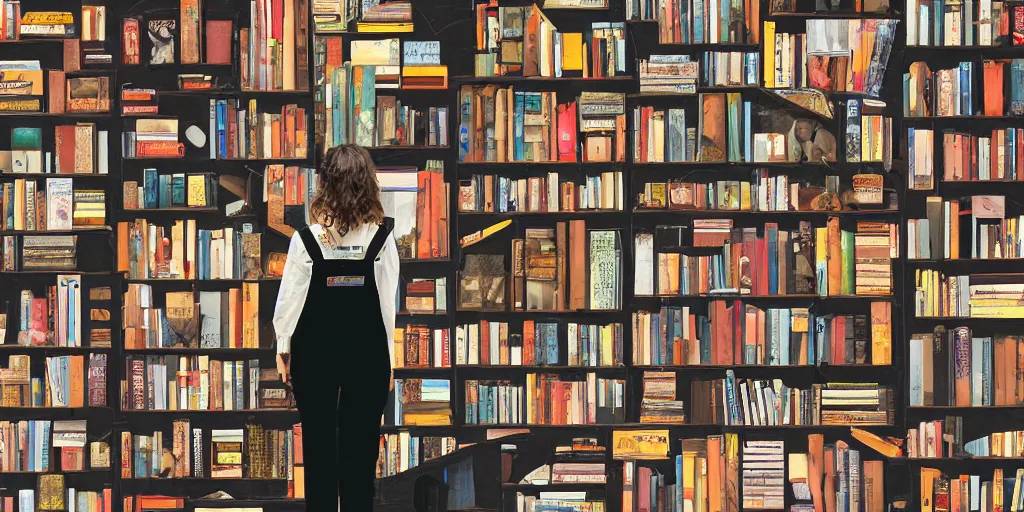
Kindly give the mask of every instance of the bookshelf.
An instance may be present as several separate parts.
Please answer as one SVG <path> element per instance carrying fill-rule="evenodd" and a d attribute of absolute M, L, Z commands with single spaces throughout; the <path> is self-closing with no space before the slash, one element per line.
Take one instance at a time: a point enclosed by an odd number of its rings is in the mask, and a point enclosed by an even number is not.
<path fill-rule="evenodd" d="M 103 190 L 105 211 L 102 224 L 69 225 L 56 230 L 0 228 L 0 238 L 16 243 L 18 265 L 0 270 L 0 304 L 6 304 L 6 334 L 0 345 L 0 368 L 8 368 L 7 356 L 29 356 L 31 377 L 42 376 L 46 357 L 79 356 L 106 355 L 105 406 L 69 407 L 1 407 L 0 414 L 6 420 L 87 420 L 86 441 L 108 443 L 110 467 L 67 471 L 67 486 L 86 491 L 110 490 L 116 511 L 127 496 L 166 494 L 181 497 L 185 509 L 220 504 L 200 497 L 220 489 L 234 495 L 233 506 L 262 507 L 269 511 L 302 509 L 302 500 L 292 496 L 287 479 L 241 478 L 211 478 L 210 447 L 212 430 L 241 429 L 250 424 L 287 432 L 299 419 L 292 408 L 249 407 L 236 410 L 125 410 L 121 405 L 121 384 L 131 377 L 122 361 L 223 361 L 257 362 L 261 369 L 274 368 L 275 347 L 270 323 L 281 278 L 263 275 L 202 279 L 180 272 L 127 273 L 119 261 L 123 234 L 118 225 L 142 219 L 164 229 L 168 239 L 176 221 L 194 222 L 196 231 L 232 230 L 260 234 L 259 252 L 262 275 L 272 253 L 286 253 L 288 241 L 284 224 L 302 224 L 301 200 L 287 206 L 287 218 L 271 220 L 272 205 L 260 194 L 264 181 L 279 168 L 315 168 L 327 146 L 349 140 L 367 146 L 379 167 L 425 171 L 429 164 L 448 188 L 443 236 L 436 240 L 443 248 L 427 254 L 408 253 L 401 259 L 401 282 L 396 325 L 427 345 L 427 359 L 395 369 L 395 379 L 447 381 L 447 406 L 451 416 L 449 425 L 417 424 L 395 425 L 396 403 L 389 402 L 383 431 L 396 437 L 453 437 L 459 444 L 486 441 L 491 431 L 529 429 L 529 440 L 540 440 L 552 446 L 580 437 L 596 438 L 611 449 L 615 431 L 665 430 L 669 437 L 669 458 L 637 463 L 674 476 L 673 457 L 681 455 L 680 440 L 735 433 L 741 441 L 784 441 L 786 454 L 806 451 L 809 434 L 823 434 L 826 445 L 842 441 L 859 450 L 863 460 L 884 460 L 886 473 L 884 503 L 910 498 L 907 510 L 917 509 L 921 491 L 920 468 L 936 467 L 953 474 L 959 471 L 991 472 L 995 468 L 1011 469 L 1013 461 L 993 457 L 910 459 L 903 457 L 884 458 L 850 436 L 849 428 L 841 425 L 713 425 L 642 421 L 645 376 L 659 371 L 673 375 L 674 397 L 690 422 L 699 406 L 694 399 L 695 383 L 725 380 L 730 370 L 737 380 L 780 382 L 792 390 L 808 390 L 831 383 L 873 383 L 892 390 L 892 422 L 865 428 L 881 436 L 901 437 L 920 422 L 963 416 L 965 442 L 999 431 L 1011 431 L 1022 407 L 1019 403 L 982 406 L 919 404 L 910 396 L 914 371 L 912 340 L 919 333 L 933 333 L 936 327 L 969 327 L 973 339 L 1015 334 L 1018 315 L 984 319 L 938 311 L 917 315 L 917 272 L 930 269 L 951 276 L 978 276 L 982 284 L 1024 284 L 1024 274 L 1015 274 L 1024 252 L 1004 257 L 1005 251 L 972 258 L 970 248 L 962 244 L 959 258 L 940 256 L 938 244 L 924 256 L 907 234 L 912 222 L 926 219 L 944 223 L 947 202 L 959 200 L 960 225 L 966 228 L 977 217 L 982 225 L 1003 225 L 994 216 L 1024 222 L 1024 210 L 1013 198 L 1024 172 L 1020 159 L 1013 160 L 1014 171 L 975 179 L 944 180 L 947 152 L 943 139 L 946 133 L 990 137 L 994 130 L 1021 129 L 1020 119 L 1010 109 L 1014 96 L 1013 62 L 1004 64 L 1003 110 L 986 112 L 985 62 L 1024 58 L 1021 48 L 1000 42 L 997 46 L 908 44 L 906 13 L 926 2 L 895 2 L 877 12 L 856 12 L 852 2 L 833 2 L 841 10 L 817 12 L 812 2 L 772 0 L 735 3 L 740 16 L 716 39 L 678 32 L 679 26 L 660 22 L 646 4 L 632 0 L 609 0 L 603 8 L 542 6 L 544 17 L 560 34 L 591 43 L 594 30 L 621 30 L 623 37 L 607 35 L 609 53 L 593 56 L 593 45 L 580 51 L 581 69 L 568 62 L 576 48 L 558 58 L 561 76 L 553 71 L 503 69 L 479 55 L 517 49 L 516 27 L 497 27 L 496 47 L 488 48 L 488 37 L 476 28 L 476 2 L 416 1 L 411 25 L 376 25 L 377 21 L 354 18 L 342 24 L 353 31 L 340 31 L 338 25 L 310 16 L 307 37 L 291 79 L 255 73 L 260 65 L 243 61 L 240 30 L 253 28 L 248 1 L 240 0 L 205 0 L 201 9 L 204 22 L 230 22 L 229 40 L 212 44 L 203 39 L 197 54 L 184 58 L 179 0 L 161 0 L 140 5 L 106 2 L 106 41 L 81 41 L 81 48 L 70 54 L 81 60 L 78 66 L 65 63 L 64 40 L 32 37 L 0 41 L 6 60 L 40 60 L 42 72 L 63 71 L 68 79 L 110 78 L 110 112 L 84 111 L 49 112 L 48 86 L 37 111 L 17 110 L 8 97 L 0 98 L 0 115 L 11 128 L 39 128 L 40 146 L 20 150 L 42 152 L 39 165 L 25 172 L 0 171 L 0 187 L 27 179 L 43 184 L 50 178 L 71 178 L 71 190 Z M 870 79 L 881 87 L 878 96 L 865 94 L 863 84 L 841 91 L 794 96 L 793 87 L 773 88 L 766 80 L 782 84 L 803 74 L 799 66 L 770 73 L 768 25 L 783 46 L 785 37 L 804 37 L 810 27 L 849 19 L 870 27 L 899 18 L 884 75 Z M 753 264 L 725 263 L 722 243 L 698 243 L 697 227 L 714 230 L 713 221 L 727 221 L 731 249 L 739 249 L 748 233 L 750 244 L 771 244 L 766 227 L 787 235 L 774 241 L 777 247 L 793 242 L 805 223 L 818 247 L 839 248 L 839 252 L 811 253 L 808 261 L 813 281 L 819 260 L 825 261 L 822 271 L 829 275 L 828 258 L 843 258 L 843 237 L 898 235 L 897 250 L 884 257 L 889 290 L 855 294 L 858 279 L 865 283 L 871 277 L 841 274 L 839 287 L 779 289 L 780 283 L 760 285 L 762 259 Z M 259 294 L 250 304 L 257 312 L 249 333 L 237 347 L 200 345 L 191 347 L 130 344 L 123 329 L 125 293 L 148 285 L 158 308 L 164 308 L 168 297 L 191 293 L 195 303 L 245 290 Z M 608 386 L 622 403 L 606 406 L 619 419 L 571 417 L 565 424 L 514 423 L 502 418 L 468 422 L 468 400 L 495 381 L 521 400 L 535 391 L 527 385 L 544 374 L 555 380 L 537 384 L 537 389 L 573 382 Z M 120 447 L 123 434 L 150 436 L 157 432 L 170 440 L 174 421 L 188 420 L 191 428 L 201 431 L 205 475 L 171 480 L 122 477 Z M 65 274 L 81 276 L 83 288 L 81 308 L 81 346 L 19 345 L 21 290 L 31 290 L 38 299 Z M 306 146 L 297 144 L 275 157 L 252 153 L 210 152 L 211 146 L 220 150 L 216 113 L 220 103 L 248 112 L 255 100 L 257 113 L 287 115 L 291 108 L 304 110 Z M 559 246 L 560 229 L 571 239 L 574 224 L 587 239 L 581 246 L 567 242 L 565 259 L 554 266 L 566 272 L 556 279 L 569 281 L 561 304 L 531 304 L 531 294 L 517 295 L 511 242 L 537 236 Z M 711 333 L 712 325 L 739 324 L 763 325 L 764 315 L 783 311 L 830 321 L 844 317 L 843 344 L 829 337 L 827 357 L 818 350 L 814 359 L 797 349 L 784 364 L 772 362 L 772 350 L 783 351 L 782 336 L 748 339 L 746 330 Z M 903 76 L 916 63 L 924 63 L 930 72 L 956 68 L 961 61 L 973 65 L 973 107 L 937 116 L 937 100 L 928 113 L 905 105 L 916 91 L 903 92 Z M 635 359 L 639 339 L 634 328 L 634 315 L 645 310 L 655 316 L 685 309 L 697 327 L 706 318 L 709 331 L 686 331 L 697 345 L 680 348 L 680 362 L 643 364 Z M 86 124 L 106 133 L 106 173 L 100 173 L 98 146 L 95 172 L 72 174 L 44 172 L 47 153 L 56 153 L 55 126 Z M 157 175 L 184 176 L 200 173 L 212 174 L 216 195 L 208 194 L 203 205 L 190 206 L 174 200 L 144 207 L 145 189 L 139 196 L 139 207 L 125 207 L 125 181 L 134 181 L 143 187 L 147 169 L 157 169 Z M 572 208 L 560 208 L 562 189 L 550 195 L 547 181 L 537 187 L 538 202 L 526 201 L 513 210 L 485 205 L 499 202 L 501 184 L 533 187 L 531 179 L 558 180 L 559 184 L 613 187 L 609 201 L 580 201 Z M 483 276 L 504 281 L 503 307 L 499 311 L 466 305 L 459 292 L 471 256 L 501 255 L 500 270 Z M 361 122 L 344 107 L 335 108 L 321 82 L 336 86 L 342 74 L 368 66 L 389 68 L 358 84 L 363 96 L 374 99 L 374 126 L 369 135 L 356 133 Z M 623 481 L 621 462 L 609 456 L 605 462 L 613 475 L 606 483 L 563 486 L 502 483 L 503 510 L 516 510 L 516 492 L 533 495 L 543 491 L 585 490 L 606 501 L 609 512 L 633 512 L 622 508 Z M 621 332 L 607 345 L 622 352 L 615 364 L 599 366 L 569 363 L 581 354 L 568 347 L 570 325 L 621 326 Z M 42 236 L 76 236 L 77 262 L 75 270 L 34 269 L 21 264 L 24 240 Z M 704 291 L 696 285 L 691 293 L 661 292 L 660 256 L 672 257 L 721 270 L 722 281 Z M 548 365 L 525 359 L 526 326 L 553 325 L 558 352 Z M 170 62 L 151 64 L 147 22 L 165 20 L 178 22 Z M 807 151 L 820 151 L 822 158 L 797 161 L 788 154 L 770 152 L 772 144 L 790 145 L 787 136 L 797 137 L 798 122 L 826 133 L 816 147 L 811 140 Z M 478 333 L 478 355 L 460 359 L 457 347 L 460 328 L 486 325 L 489 329 L 499 326 L 487 359 L 501 364 L 482 363 L 483 335 Z M 486 110 L 499 89 L 512 106 L 518 93 L 538 103 L 537 112 L 547 106 L 551 109 L 525 127 L 517 127 L 513 110 Z M 462 108 L 479 109 L 481 120 L 493 116 L 495 123 L 508 122 L 503 139 L 486 140 L 487 126 L 473 133 L 460 131 Z M 583 286 L 615 279 L 618 283 L 604 290 L 615 296 L 609 307 L 594 308 L 588 292 L 581 302 L 573 302 L 571 288 L 581 273 Z M 602 262 L 619 269 L 600 274 L 591 264 L 595 252 L 588 237 L 593 233 L 614 233 L 616 256 Z M 128 133 L 150 135 L 153 141 L 161 140 L 161 126 L 176 134 L 175 147 L 154 143 L 152 152 L 125 152 Z M 644 260 L 637 246 L 637 235 L 651 235 L 651 292 L 639 290 L 636 269 Z M 401 128 L 417 132 L 410 137 L 380 115 L 384 108 L 398 109 L 399 104 L 422 116 Z M 657 90 L 656 74 L 645 75 L 640 62 L 679 68 L 669 90 Z M 81 1 L 53 0 L 44 8 L 72 12 L 78 34 L 83 34 Z M 36 489 L 36 473 L 4 472 L 17 482 L 0 493 L 0 497 L 12 497 L 11 489 Z M 847 151 L 847 138 L 856 138 L 854 127 L 864 135 L 876 118 L 882 137 L 859 139 L 869 150 Z M 434 284 L 431 308 L 422 306 L 430 293 L 406 289 L 414 280 L 445 278 L 444 290 Z M 794 196 L 787 204 L 758 205 L 755 181 L 767 197 L 781 187 Z M 372 54 L 368 62 L 353 47 L 366 51 L 372 43 L 394 39 L 397 56 Z M 121 44 L 124 19 L 140 19 L 139 47 Z M 460 239 L 508 219 L 510 225 L 472 245 L 461 248 Z M 978 218 L 979 208 L 962 200 L 974 196 L 1005 196 L 1005 200 Z M 547 152 L 515 150 L 515 129 L 534 131 L 521 144 L 537 144 L 547 136 Z M 479 180 L 473 207 L 463 207 L 462 185 Z M 437 41 L 437 45 L 419 48 L 427 56 L 405 53 L 406 42 Z M 438 333 L 446 333 L 450 350 L 446 357 L 435 358 Z M 498 0 L 493 6 L 496 16 L 504 8 L 527 7 L 528 1 Z M 179 74 L 196 74 L 189 86 L 209 85 L 209 89 L 185 89 L 179 82 Z M 814 324 L 796 344 L 806 348 L 818 338 Z M 108 299 L 88 297 L 88 289 L 110 287 Z M 817 194 L 803 200 L 792 186 L 799 183 Z M 124 90 L 154 89 L 154 95 L 125 97 Z M 764 259 L 763 267 L 777 269 L 786 256 Z M 888 308 L 888 321 L 875 322 L 875 307 Z M 786 486 L 785 508 L 801 503 Z M 154 111 L 124 113 L 124 106 L 156 107 Z M 909 129 L 926 141 L 921 147 L 910 145 Z M 931 171 L 930 186 L 914 186 L 925 171 Z M 681 133 L 672 134 L 674 115 L 686 123 Z M 721 361 L 716 350 L 738 340 Z M 864 203 L 851 207 L 850 196 L 864 193 Z M 642 147 L 660 139 L 662 154 Z M 342 119 L 348 131 L 323 128 Z M 579 396 L 565 401 L 578 404 L 591 390 L 582 389 Z M 675 6 L 705 4 L 692 0 L 668 2 Z M 202 136 L 197 144 L 187 133 L 194 127 Z M 683 184 L 706 185 L 701 195 Z M 556 131 L 542 133 L 541 128 L 554 120 Z M 358 362 L 343 362 L 342 369 L 358 369 Z M 686 270 L 665 280 L 680 283 Z M 873 342 L 888 339 L 888 348 L 875 347 Z M 218 44 L 230 47 L 226 62 Z M 851 190 L 855 180 L 865 183 L 860 191 Z M 139 128 L 139 120 L 151 120 L 149 129 Z M 804 77 L 813 88 L 821 77 Z M 528 304 L 520 310 L 510 306 L 517 300 Z M 405 307 L 410 298 L 419 303 L 421 308 Z M 676 202 L 672 191 L 690 195 Z M 23 0 L 22 11 L 38 9 Z M 560 147 L 563 136 L 572 140 L 565 149 Z M 876 334 L 873 329 L 887 322 L 889 327 Z M 225 123 L 225 139 L 230 137 L 231 123 Z M 463 103 L 467 94 L 481 102 Z M 919 150 L 932 156 L 926 165 Z M 106 310 L 96 318 L 90 315 L 91 310 Z M 403 413 L 431 415 L 407 408 Z M 433 223 L 416 221 L 419 230 Z M 386 123 L 393 133 L 378 132 Z M 299 0 L 294 3 L 311 7 L 309 0 Z M 435 48 L 441 64 L 432 62 Z M 103 63 L 102 55 L 110 55 L 111 63 Z M 500 28 L 512 29 L 507 39 Z M 602 28 L 595 23 L 621 24 Z M 885 102 L 884 107 L 873 103 L 874 98 Z M 857 266 L 856 254 L 847 263 Z M 699 363 L 683 358 L 690 353 Z M 682 143 L 671 153 L 672 142 Z M 211 103 L 215 119 L 211 130 Z M 821 236 L 817 229 L 833 230 Z M 134 54 L 139 63 L 128 64 Z M 726 308 L 715 314 L 710 308 Z"/>

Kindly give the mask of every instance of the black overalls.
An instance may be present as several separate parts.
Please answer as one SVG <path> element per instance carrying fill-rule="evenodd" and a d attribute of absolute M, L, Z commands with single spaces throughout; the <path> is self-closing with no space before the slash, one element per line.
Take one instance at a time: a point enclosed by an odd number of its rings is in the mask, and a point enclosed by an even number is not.
<path fill-rule="evenodd" d="M 381 417 L 388 397 L 391 361 L 373 266 L 393 228 L 393 219 L 386 217 L 360 260 L 325 260 L 318 243 L 308 227 L 300 230 L 300 237 L 313 262 L 308 294 L 293 337 L 291 371 L 294 393 L 303 428 L 306 509 L 310 512 L 336 512 L 339 493 L 342 512 L 369 512 L 373 511 L 374 483 L 379 446 Z"/>

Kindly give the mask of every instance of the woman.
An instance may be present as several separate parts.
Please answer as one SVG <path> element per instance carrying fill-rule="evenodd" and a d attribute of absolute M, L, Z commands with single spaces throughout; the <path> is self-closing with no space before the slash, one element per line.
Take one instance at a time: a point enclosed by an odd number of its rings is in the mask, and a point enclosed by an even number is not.
<path fill-rule="evenodd" d="M 278 339 L 278 369 L 285 382 L 291 381 L 302 424 L 306 488 L 306 509 L 313 512 L 337 510 L 340 490 L 342 512 L 364 512 L 373 510 L 374 482 L 379 446 L 381 416 L 393 381 L 393 339 L 399 258 L 392 232 L 393 219 L 384 217 L 374 165 L 366 149 L 348 144 L 330 149 L 318 170 L 319 185 L 309 209 L 316 222 L 292 236 L 273 321 Z"/>

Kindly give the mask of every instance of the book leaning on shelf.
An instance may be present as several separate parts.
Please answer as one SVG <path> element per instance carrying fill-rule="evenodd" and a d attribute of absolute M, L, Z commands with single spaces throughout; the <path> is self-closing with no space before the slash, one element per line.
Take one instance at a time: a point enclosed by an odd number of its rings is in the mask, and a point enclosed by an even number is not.
<path fill-rule="evenodd" d="M 167 292 L 164 299 L 165 308 L 158 308 L 151 286 L 146 284 L 130 283 L 124 296 L 123 328 L 125 350 L 156 348 L 259 348 L 261 337 L 258 306 L 259 302 L 258 283 L 242 283 L 242 288 L 232 288 L 226 291 L 200 291 L 197 304 L 194 292 Z"/>
<path fill-rule="evenodd" d="M 134 356 L 128 355 L 125 361 L 127 376 L 120 384 L 123 411 L 158 411 L 191 410 L 196 411 L 286 409 L 293 408 L 293 401 L 289 392 L 280 400 L 272 381 L 263 380 L 259 360 L 239 361 L 211 360 L 207 355 L 177 356 Z M 267 389 L 263 384 L 272 384 Z"/>
<path fill-rule="evenodd" d="M 698 44 L 743 43 L 756 44 L 760 42 L 760 4 L 746 0 L 671 0 L 661 4 L 635 0 L 627 0 L 626 5 L 626 18 L 632 20 L 658 21 L 658 39 L 660 44 Z"/>
<path fill-rule="evenodd" d="M 536 4 L 528 6 L 499 6 L 498 0 L 476 3 L 476 49 L 479 53 L 475 55 L 475 76 L 574 77 L 597 78 L 626 75 L 626 53 L 625 24 L 621 22 L 593 22 L 587 32 L 560 32 Z"/>
<path fill-rule="evenodd" d="M 586 176 L 578 186 L 572 181 L 560 179 L 558 172 L 549 172 L 546 177 L 512 178 L 490 175 L 474 175 L 470 180 L 459 180 L 459 212 L 511 213 L 515 212 L 530 213 L 587 211 L 592 210 L 623 210 L 624 188 L 622 173 L 609 171 L 596 176 Z"/>
<path fill-rule="evenodd" d="M 240 28 L 238 37 L 240 78 L 242 89 L 265 91 L 310 91 L 308 80 L 308 41 L 310 12 L 308 0 L 287 0 L 275 2 L 264 0 L 251 0 L 249 11 L 250 28 Z"/>
<path fill-rule="evenodd" d="M 942 260 L 969 259 L 1011 259 L 1024 258 L 1024 246 L 1018 237 L 1024 230 L 1024 216 L 1006 216 L 1006 196 L 994 195 L 979 195 L 944 201 L 941 197 L 931 196 L 926 198 L 926 219 L 907 219 L 908 259 Z"/>
<path fill-rule="evenodd" d="M 0 473 L 21 472 L 31 472 L 46 473 L 54 471 L 84 471 L 87 420 L 54 421 L 44 420 L 24 420 L 20 421 L 0 421 Z M 90 468 L 99 468 L 95 460 Z"/>
<path fill-rule="evenodd" d="M 776 21 L 766 21 L 764 29 L 765 39 L 764 83 L 766 88 L 804 88 L 809 87 L 826 91 L 863 93 L 875 97 L 879 95 L 895 36 L 898 19 L 812 19 L 806 21 L 806 34 L 776 32 Z M 836 37 L 837 34 L 847 34 L 847 37 Z"/>
<path fill-rule="evenodd" d="M 144 219 L 138 219 L 133 222 L 118 222 L 118 272 L 127 272 L 129 279 L 188 279 L 192 280 L 235 279 L 257 280 L 262 276 L 260 233 L 243 233 L 238 229 L 231 227 L 213 230 L 197 229 L 195 219 L 175 220 L 170 228 L 154 225 Z"/>
<path fill-rule="evenodd" d="M 399 433 L 391 433 L 383 435 L 377 466 L 377 478 L 385 478 L 413 468 L 420 464 L 448 454 L 459 448 L 454 437 L 420 436 L 414 436 L 404 431 Z"/>
<path fill-rule="evenodd" d="M 810 222 L 802 220 L 798 231 L 779 230 L 776 223 L 766 223 L 760 237 L 757 228 L 732 228 L 732 219 L 694 219 L 692 247 L 722 247 L 721 255 L 683 255 L 682 239 L 673 247 L 656 248 L 655 234 L 638 232 L 635 239 L 635 296 L 740 295 L 762 296 L 793 295 L 846 296 L 850 295 L 887 296 L 893 293 L 892 258 L 899 254 L 897 225 L 859 221 L 856 232 L 841 230 L 838 217 L 830 217 L 825 227 L 812 227 Z"/>
<path fill-rule="evenodd" d="M 70 408 L 83 408 L 87 406 L 106 405 L 90 399 L 99 397 L 104 391 L 95 389 L 105 384 L 105 380 L 93 379 L 94 372 L 93 365 L 105 364 L 105 360 L 90 357 L 86 367 L 87 359 L 83 355 L 45 357 L 45 373 L 43 377 L 31 376 L 31 361 L 28 355 L 9 355 L 7 368 L 0 368 L 0 390 L 3 394 L 0 407 L 27 408 L 35 407 Z"/>
<path fill-rule="evenodd" d="M 595 325 L 571 322 L 566 324 L 564 336 L 560 336 L 560 325 L 556 323 L 536 322 L 532 320 L 522 321 L 522 334 L 510 332 L 508 323 L 483 320 L 475 324 L 467 324 L 456 326 L 456 365 L 485 366 L 550 366 L 605 367 L 619 366 L 623 364 L 622 353 L 622 324 Z"/>
<path fill-rule="evenodd" d="M 736 379 L 733 370 L 729 368 L 724 379 L 706 381 L 696 380 L 691 383 L 691 424 L 733 425 L 892 425 L 895 417 L 893 389 L 874 383 L 838 383 L 812 384 L 810 389 L 790 388 L 779 379 L 767 380 Z"/>
<path fill-rule="evenodd" d="M 948 276 L 938 270 L 926 269 L 918 269 L 915 280 L 915 316 L 920 318 L 939 317 L 984 318 L 1024 318 L 1024 307 L 1020 303 L 1021 294 L 1024 294 L 1024 276 L 1017 274 L 984 274 Z"/>
<path fill-rule="evenodd" d="M 512 271 L 511 303 L 513 311 L 601 311 L 621 309 L 622 269 L 622 252 L 618 230 L 587 230 L 584 219 L 556 223 L 555 228 L 527 228 L 524 238 L 513 239 L 511 249 Z M 467 284 L 464 279 L 460 289 L 460 297 Z"/>
<path fill-rule="evenodd" d="M 914 406 L 947 406 L 966 407 L 1015 406 L 1024 404 L 1024 378 L 1018 371 L 1024 356 L 1024 338 L 1018 335 L 997 334 L 993 336 L 976 336 L 969 327 L 956 327 L 948 330 L 943 326 L 937 326 L 932 333 L 920 333 L 911 335 L 909 349 L 910 370 L 909 375 L 909 405 Z"/>
<path fill-rule="evenodd" d="M 738 301 L 711 301 L 708 306 L 709 316 L 692 314 L 689 307 L 664 306 L 656 313 L 641 311 L 633 313 L 633 363 L 644 365 L 768 365 L 772 366 L 868 364 L 891 364 L 892 323 L 890 302 L 870 302 L 870 314 L 814 314 L 807 308 L 761 308 Z"/>
<path fill-rule="evenodd" d="M 246 424 L 244 428 L 216 429 L 209 430 L 190 426 L 189 420 L 174 420 L 169 436 L 158 430 L 149 435 L 141 435 L 126 431 L 121 432 L 121 479 L 149 478 L 183 479 L 192 478 L 274 480 L 289 481 L 289 489 L 303 484 L 299 482 L 304 472 L 295 471 L 298 462 L 297 453 L 301 448 L 301 430 L 298 425 L 286 430 L 269 429 L 259 425 Z M 129 499 L 136 497 L 125 497 L 125 510 L 134 510 Z M 209 470 L 203 453 L 209 452 Z"/>

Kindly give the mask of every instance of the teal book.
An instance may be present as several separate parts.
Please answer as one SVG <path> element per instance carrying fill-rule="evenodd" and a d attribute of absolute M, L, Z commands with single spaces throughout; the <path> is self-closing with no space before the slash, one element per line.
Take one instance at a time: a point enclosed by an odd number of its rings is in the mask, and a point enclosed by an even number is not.
<path fill-rule="evenodd" d="M 168 208 L 171 206 L 172 188 L 170 175 L 160 175 L 158 178 L 158 202 L 158 208 Z"/>
<path fill-rule="evenodd" d="M 42 150 L 42 132 L 41 128 L 27 127 L 16 127 L 12 129 L 11 142 L 11 150 L 15 151 Z"/>
<path fill-rule="evenodd" d="M 173 174 L 171 177 L 171 206 L 174 207 L 187 205 L 186 196 L 186 180 L 184 174 Z"/>

